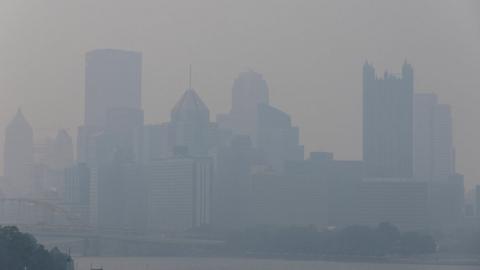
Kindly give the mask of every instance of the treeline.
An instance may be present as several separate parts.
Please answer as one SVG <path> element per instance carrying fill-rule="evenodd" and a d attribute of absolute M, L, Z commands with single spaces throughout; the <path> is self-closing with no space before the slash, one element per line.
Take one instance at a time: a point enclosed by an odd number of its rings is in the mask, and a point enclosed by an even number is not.
<path fill-rule="evenodd" d="M 9 226 L 4 227 L 0 226 L 0 269 L 11 270 L 67 270 L 71 267 L 72 263 L 71 257 L 61 252 L 57 249 L 47 250 L 42 245 L 38 244 L 35 238 L 29 234 L 20 232 L 17 227 Z"/>
<path fill-rule="evenodd" d="M 428 254 L 436 252 L 436 244 L 433 238 L 428 235 L 416 232 L 400 232 L 398 228 L 388 223 L 381 223 L 375 228 L 355 225 L 340 230 L 336 230 L 321 232 L 312 226 L 306 227 L 278 227 L 264 226 L 251 228 L 244 231 L 232 234 L 227 240 L 227 244 L 230 250 L 256 254 L 273 254 L 296 255 L 317 256 L 321 255 L 340 256 L 380 256 L 395 255 L 406 256 Z"/>

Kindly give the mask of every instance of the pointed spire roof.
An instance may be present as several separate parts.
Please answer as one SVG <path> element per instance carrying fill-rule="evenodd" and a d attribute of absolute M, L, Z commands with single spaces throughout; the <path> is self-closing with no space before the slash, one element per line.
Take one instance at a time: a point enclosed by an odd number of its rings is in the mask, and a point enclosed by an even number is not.
<path fill-rule="evenodd" d="M 186 118 L 192 115 L 209 115 L 209 110 L 208 108 L 198 95 L 194 89 L 190 88 L 185 91 L 183 95 L 173 108 L 171 112 L 171 116 L 172 120 L 181 120 Z"/>
<path fill-rule="evenodd" d="M 13 129 L 17 130 L 21 129 L 24 130 L 28 130 L 32 131 L 32 128 L 30 124 L 26 119 L 21 109 L 22 108 L 18 108 L 17 112 L 14 117 L 9 124 L 8 123 L 7 129 Z"/>

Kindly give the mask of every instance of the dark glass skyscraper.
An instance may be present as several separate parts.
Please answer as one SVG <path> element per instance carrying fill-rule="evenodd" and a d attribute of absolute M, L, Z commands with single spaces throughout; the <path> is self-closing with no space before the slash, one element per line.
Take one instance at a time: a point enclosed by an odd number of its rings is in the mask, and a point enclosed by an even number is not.
<path fill-rule="evenodd" d="M 376 77 L 374 67 L 366 62 L 363 68 L 363 158 L 365 162 L 366 177 L 381 178 L 388 177 L 409 178 L 413 177 L 413 70 L 410 64 L 404 63 L 401 75 L 395 75 L 385 72 L 383 78 Z"/>

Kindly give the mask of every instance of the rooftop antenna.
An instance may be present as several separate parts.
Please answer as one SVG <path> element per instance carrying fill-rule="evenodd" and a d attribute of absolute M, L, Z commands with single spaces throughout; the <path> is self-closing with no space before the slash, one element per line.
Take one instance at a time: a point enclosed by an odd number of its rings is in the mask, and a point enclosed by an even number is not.
<path fill-rule="evenodd" d="M 189 76 L 188 80 L 189 78 L 188 84 L 189 82 L 189 89 L 192 89 L 192 81 L 191 83 L 192 79 L 192 66 L 190 63 L 189 68 Z"/>

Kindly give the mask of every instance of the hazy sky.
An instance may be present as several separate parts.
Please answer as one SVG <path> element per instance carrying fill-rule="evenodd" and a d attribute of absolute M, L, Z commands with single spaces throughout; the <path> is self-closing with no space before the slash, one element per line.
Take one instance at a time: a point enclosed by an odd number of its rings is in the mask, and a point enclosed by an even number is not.
<path fill-rule="evenodd" d="M 361 155 L 361 73 L 364 60 L 372 61 L 381 75 L 385 69 L 398 73 L 405 58 L 414 65 L 416 79 L 415 83 L 417 91 L 432 91 L 439 94 L 440 102 L 452 104 L 454 117 L 454 137 L 457 150 L 457 170 L 465 174 L 468 183 L 480 183 L 480 105 L 480 2 L 453 0 L 369 1 L 273 0 L 203 1 L 159 0 L 0 0 L 0 130 L 2 130 L 20 105 L 36 131 L 38 140 L 62 127 L 76 134 L 76 127 L 83 122 L 84 53 L 95 48 L 116 48 L 142 51 L 144 56 L 143 102 L 147 123 L 159 123 L 168 119 L 169 111 L 187 86 L 187 66 L 193 64 L 193 84 L 214 115 L 229 110 L 232 83 L 238 73 L 250 68 L 262 73 L 270 86 L 271 103 L 290 113 L 295 124 L 301 127 L 301 138 L 308 151 L 316 150 L 333 151 L 339 159 L 359 159 Z"/>

